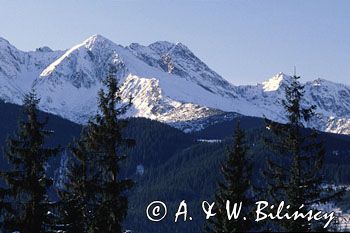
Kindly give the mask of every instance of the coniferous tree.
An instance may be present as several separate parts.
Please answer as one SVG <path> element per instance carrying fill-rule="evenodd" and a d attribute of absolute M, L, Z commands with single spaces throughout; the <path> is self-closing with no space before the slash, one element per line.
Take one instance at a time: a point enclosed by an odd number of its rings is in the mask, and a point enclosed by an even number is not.
<path fill-rule="evenodd" d="M 228 158 L 226 162 L 221 165 L 221 170 L 224 180 L 223 182 L 219 182 L 219 190 L 217 191 L 215 204 L 216 214 L 210 221 L 211 226 L 207 226 L 206 232 L 221 233 L 242 232 L 246 232 L 254 228 L 254 217 L 252 216 L 254 201 L 252 185 L 252 163 L 248 157 L 244 131 L 240 128 L 240 124 L 238 122 L 234 133 L 233 144 L 228 153 Z M 231 212 L 234 204 L 236 202 L 239 208 L 239 202 L 242 202 L 242 208 L 239 219 L 230 219 L 229 221 L 226 206 L 226 200 L 229 200 L 231 204 Z M 242 219 L 246 216 L 246 220 Z"/>
<path fill-rule="evenodd" d="M 75 141 L 70 147 L 71 151 L 74 156 L 71 160 L 67 167 L 66 175 L 66 180 L 65 182 L 58 192 L 61 199 L 59 205 L 60 219 L 57 221 L 62 228 L 58 230 L 63 230 L 68 233 L 84 233 L 88 232 L 89 227 L 93 218 L 91 217 L 93 209 L 91 208 L 92 202 L 88 193 L 90 189 L 93 189 L 93 178 L 88 179 L 88 174 L 86 171 L 86 166 L 91 159 L 90 154 L 85 148 L 84 139 L 84 133 L 82 133 L 80 139 Z"/>
<path fill-rule="evenodd" d="M 66 226 L 70 232 L 96 232 L 117 233 L 122 232 L 122 222 L 126 216 L 128 205 L 124 192 L 131 188 L 133 184 L 132 180 L 120 178 L 120 163 L 127 157 L 121 154 L 123 149 L 134 144 L 133 140 L 124 138 L 122 134 L 123 129 L 126 127 L 127 121 L 119 118 L 130 108 L 131 100 L 124 105 L 120 94 L 116 79 L 113 75 L 109 75 L 104 83 L 107 90 L 100 90 L 99 95 L 99 113 L 91 120 L 83 131 L 80 139 L 70 148 L 75 160 L 71 167 L 69 177 L 70 183 L 67 184 L 66 190 L 61 193 L 65 209 Z"/>
<path fill-rule="evenodd" d="M 286 113 L 287 120 L 287 124 L 280 124 L 266 119 L 266 126 L 268 130 L 272 132 L 272 136 L 264 140 L 276 155 L 268 159 L 267 169 L 263 172 L 267 183 L 267 194 L 276 205 L 283 201 L 290 206 L 288 212 L 293 213 L 299 210 L 300 205 L 304 205 L 303 211 L 314 209 L 316 205 L 327 202 L 338 197 L 343 192 L 337 192 L 330 188 L 326 190 L 322 185 L 324 181 L 322 174 L 322 170 L 325 154 L 324 142 L 318 138 L 318 133 L 314 130 L 307 130 L 304 126 L 314 114 L 315 106 L 304 108 L 302 104 L 304 88 L 299 81 L 299 77 L 293 76 L 290 84 L 285 89 L 285 99 L 282 103 Z M 280 228 L 275 230 L 282 230 L 296 232 L 303 232 L 315 230 L 315 227 L 305 219 L 300 218 L 295 221 L 291 220 L 278 220 L 273 226 Z"/>
<path fill-rule="evenodd" d="M 45 232 L 50 219 L 49 212 L 52 206 L 48 199 L 47 191 L 52 184 L 52 180 L 46 175 L 45 167 L 50 157 L 54 156 L 58 153 L 59 149 L 45 147 L 45 140 L 52 132 L 45 130 L 46 122 L 39 122 L 37 108 L 39 101 L 33 91 L 25 96 L 24 101 L 24 109 L 25 119 L 19 123 L 19 128 L 16 135 L 8 139 L 5 154 L 9 164 L 9 168 L 0 172 L 0 176 L 5 181 L 5 185 L 0 189 L 1 207 L 1 228 L 3 232 L 11 232 L 18 231 L 22 233 L 36 233 Z"/>

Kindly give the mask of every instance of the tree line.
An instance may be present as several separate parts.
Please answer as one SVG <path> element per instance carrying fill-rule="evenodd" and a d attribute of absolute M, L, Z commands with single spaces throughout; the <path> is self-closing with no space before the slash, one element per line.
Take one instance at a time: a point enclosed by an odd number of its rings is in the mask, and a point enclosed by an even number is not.
<path fill-rule="evenodd" d="M 24 233 L 57 232 L 91 233 L 98 232 L 124 233 L 123 224 L 128 208 L 126 193 L 134 184 L 132 180 L 122 178 L 120 174 L 122 163 L 127 157 L 122 153 L 134 146 L 135 140 L 124 137 L 123 131 L 129 121 L 119 118 L 131 107 L 131 99 L 125 102 L 121 97 L 115 76 L 111 74 L 104 80 L 104 88 L 98 94 L 98 105 L 99 111 L 84 127 L 79 138 L 73 141 L 68 148 L 70 153 L 65 180 L 62 187 L 58 190 L 53 189 L 53 181 L 46 173 L 49 159 L 59 154 L 63 148 L 50 148 L 44 143 L 53 132 L 46 129 L 47 120 L 41 121 L 38 117 L 38 108 L 39 100 L 33 91 L 24 97 L 23 107 L 25 119 L 19 122 L 18 132 L 8 139 L 4 154 L 10 166 L 0 172 L 0 177 L 3 182 L 0 187 L 0 228 L 2 232 L 19 232 Z M 218 211 L 216 216 L 204 227 L 204 231 L 220 233 L 259 231 L 290 231 L 303 232 L 321 230 L 320 226 L 302 219 L 295 221 L 271 221 L 261 227 L 255 224 L 252 216 L 246 220 L 240 219 L 228 221 L 225 211 L 225 201 L 244 202 L 246 207 L 244 215 L 250 216 L 254 213 L 254 202 L 263 198 L 277 204 L 283 200 L 291 206 L 291 213 L 303 203 L 310 210 L 319 204 L 331 202 L 340 197 L 344 191 L 326 187 L 322 171 L 325 153 L 323 142 L 319 140 L 317 132 L 306 133 L 302 129 L 314 114 L 315 107 L 302 107 L 303 87 L 299 81 L 299 77 L 295 76 L 285 90 L 285 100 L 281 103 L 285 110 L 287 123 L 281 124 L 265 119 L 266 127 L 270 133 L 264 140 L 266 147 L 276 153 L 266 158 L 266 166 L 261 175 L 266 183 L 261 185 L 252 184 L 253 165 L 248 155 L 249 147 L 245 137 L 245 133 L 237 123 L 233 136 L 233 142 L 227 153 L 227 160 L 223 162 L 220 170 L 224 179 L 219 183 L 215 197 Z M 49 197 L 50 190 L 56 190 L 57 200 L 53 201 Z"/>

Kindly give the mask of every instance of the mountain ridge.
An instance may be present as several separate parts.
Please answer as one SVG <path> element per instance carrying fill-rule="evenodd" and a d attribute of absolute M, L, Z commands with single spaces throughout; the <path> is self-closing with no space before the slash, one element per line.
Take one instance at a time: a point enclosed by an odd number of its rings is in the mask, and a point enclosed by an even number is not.
<path fill-rule="evenodd" d="M 47 47 L 35 51 L 25 52 L 17 49 L 6 40 L 0 38 L 0 99 L 20 105 L 22 95 L 34 87 L 41 98 L 40 109 L 44 111 L 58 115 L 78 123 L 84 124 L 97 110 L 96 105 L 97 91 L 103 87 L 101 81 L 107 75 L 109 68 L 113 67 L 120 85 L 120 93 L 126 99 L 133 97 L 133 107 L 125 116 L 145 117 L 167 123 L 188 132 L 199 130 L 207 126 L 208 122 L 202 119 L 213 119 L 212 116 L 224 116 L 228 112 L 235 112 L 239 114 L 256 117 L 265 117 L 282 123 L 286 121 L 283 110 L 280 104 L 284 96 L 284 87 L 288 84 L 291 77 L 283 73 L 277 74 L 265 82 L 254 85 L 244 85 L 236 86 L 230 83 L 200 60 L 189 48 L 181 43 L 173 43 L 165 41 L 158 41 L 146 46 L 135 43 L 125 46 L 120 45 L 100 35 L 95 35 L 65 51 L 53 51 Z M 350 90 L 349 86 L 321 79 L 305 82 L 305 97 L 304 106 L 316 105 L 318 114 L 307 126 L 323 131 L 344 134 L 350 134 Z"/>

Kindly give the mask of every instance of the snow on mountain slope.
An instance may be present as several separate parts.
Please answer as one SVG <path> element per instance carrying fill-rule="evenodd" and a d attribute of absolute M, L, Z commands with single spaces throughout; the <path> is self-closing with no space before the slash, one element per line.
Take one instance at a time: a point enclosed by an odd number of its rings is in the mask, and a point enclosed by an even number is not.
<path fill-rule="evenodd" d="M 345 85 L 336 83 L 321 79 L 317 79 L 311 82 L 307 82 L 305 88 L 305 98 L 308 102 L 316 105 L 319 116 L 319 122 L 314 122 L 314 126 L 319 129 L 323 131 L 336 133 L 341 134 L 350 134 L 350 87 Z"/>
<path fill-rule="evenodd" d="M 303 105 L 307 107 L 312 105 L 316 105 L 316 115 L 307 126 L 315 128 L 322 131 L 344 134 L 350 134 L 350 87 L 343 85 L 320 79 L 318 79 L 313 81 L 305 83 Z M 237 87 L 239 93 L 250 103 L 254 105 L 258 108 L 262 108 L 265 116 L 270 119 L 280 122 L 285 122 L 286 120 L 284 111 L 280 104 L 284 98 L 284 89 L 290 82 L 291 77 L 282 73 L 279 73 L 269 80 L 255 86 L 241 86 Z"/>
<path fill-rule="evenodd" d="M 215 110 L 190 103 L 184 103 L 170 98 L 170 97 L 163 95 L 162 90 L 157 79 L 153 78 L 149 79 L 136 77 L 138 76 L 129 75 L 121 87 L 121 92 L 124 99 L 128 99 L 129 95 L 133 97 L 133 104 L 132 109 L 128 113 L 129 116 L 138 116 L 165 122 L 172 125 L 175 125 L 179 122 L 196 120 L 211 115 L 219 114 L 222 111 Z M 180 127 L 185 131 L 185 127 Z M 199 125 L 192 127 L 200 127 Z"/>
<path fill-rule="evenodd" d="M 46 46 L 31 52 L 24 52 L 17 49 L 4 39 L 0 39 L 0 99 L 14 103 L 20 103 L 23 96 L 33 85 L 41 98 L 40 108 L 45 111 L 53 113 L 78 123 L 85 123 L 97 110 L 97 92 L 102 86 L 101 80 L 108 74 L 109 67 L 113 67 L 121 87 L 121 94 L 126 99 L 133 96 L 133 106 L 126 116 L 139 116 L 161 121 L 182 129 L 188 131 L 201 129 L 210 123 L 211 119 L 217 121 L 232 119 L 224 112 L 236 112 L 243 115 L 261 117 L 265 116 L 279 122 L 285 122 L 284 112 L 281 106 L 281 102 L 284 97 L 284 88 L 290 81 L 290 76 L 280 73 L 265 82 L 256 85 L 236 86 L 229 83 L 205 64 L 181 43 L 173 43 L 162 41 L 145 46 L 134 43 L 126 47 L 117 44 L 99 35 L 95 35 L 66 51 L 53 51 Z M 319 79 L 305 84 L 305 106 L 316 105 L 318 114 L 308 126 L 324 131 L 345 134 L 350 134 L 350 90 L 348 86 Z"/>
<path fill-rule="evenodd" d="M 128 49 L 116 44 L 102 36 L 96 35 L 69 50 L 45 69 L 35 83 L 35 87 L 42 98 L 41 109 L 81 123 L 85 122 L 92 113 L 96 111 L 96 95 L 91 95 L 101 88 L 101 81 L 106 75 L 109 66 L 113 66 L 116 72 L 118 80 L 122 86 L 122 94 L 127 97 L 132 96 L 134 105 L 133 110 L 129 115 L 151 118 L 165 122 L 188 121 L 221 112 L 217 109 L 225 111 L 238 110 L 237 106 L 248 112 L 253 111 L 245 101 L 234 97 L 232 85 L 226 86 L 222 85 L 221 90 L 227 88 L 226 93 L 230 90 L 232 94 L 228 95 L 216 93 L 210 90 L 218 87 L 213 84 L 207 87 L 198 83 L 164 71 L 149 65 L 137 57 Z"/>
<path fill-rule="evenodd" d="M 131 44 L 128 48 L 135 55 L 149 65 L 157 68 L 170 74 L 173 74 L 185 79 L 193 82 L 210 92 L 226 97 L 233 98 L 237 97 L 235 94 L 233 85 L 228 82 L 210 68 L 198 58 L 184 45 L 180 43 L 173 44 L 165 41 L 156 42 L 146 47 L 135 43 Z"/>
<path fill-rule="evenodd" d="M 0 37 L 0 97 L 2 100 L 16 103 L 20 103 L 24 93 L 28 92 L 32 86 L 33 82 L 39 75 L 43 69 L 55 60 L 62 55 L 63 51 L 53 51 L 47 47 L 40 48 L 35 51 L 25 52 L 19 50 L 13 46 L 6 40 Z"/>

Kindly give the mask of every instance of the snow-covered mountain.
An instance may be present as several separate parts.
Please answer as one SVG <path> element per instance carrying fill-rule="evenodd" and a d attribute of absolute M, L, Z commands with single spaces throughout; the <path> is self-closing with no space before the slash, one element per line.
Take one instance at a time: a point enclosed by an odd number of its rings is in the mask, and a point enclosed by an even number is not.
<path fill-rule="evenodd" d="M 308 126 L 322 131 L 343 134 L 350 134 L 350 87 L 345 85 L 336 83 L 321 79 L 317 79 L 313 81 L 305 83 L 304 106 L 316 105 L 316 116 L 310 121 Z M 280 104 L 284 98 L 284 88 L 290 81 L 291 77 L 282 73 L 279 73 L 261 84 L 257 84 L 256 86 L 238 86 L 237 88 L 242 97 L 246 99 L 250 103 L 260 108 L 263 108 L 266 116 L 270 119 L 280 122 L 286 122 L 284 111 Z"/>
<path fill-rule="evenodd" d="M 39 77 L 40 73 L 49 65 L 57 59 L 63 54 L 63 51 L 53 51 L 47 47 L 38 48 L 36 51 L 24 52 L 19 50 L 13 46 L 6 40 L 0 37 L 0 99 L 10 102 L 17 103 L 21 103 L 21 101 L 23 94 L 29 91 L 35 79 Z"/>
<path fill-rule="evenodd" d="M 234 112 L 244 115 L 260 117 L 264 116 L 280 122 L 285 122 L 283 111 L 279 102 L 284 98 L 283 89 L 291 78 L 281 72 L 262 84 L 243 86 L 234 86 L 212 70 L 189 50 L 186 46 L 180 43 L 173 43 L 162 41 L 145 46 L 134 43 L 126 47 L 117 44 L 99 35 L 95 35 L 66 51 L 53 51 L 46 47 L 29 52 L 24 52 L 17 49 L 7 41 L 0 38 L 0 99 L 17 104 L 21 102 L 22 95 L 34 87 L 41 98 L 40 108 L 45 111 L 53 113 L 78 123 L 84 123 L 93 114 L 97 111 L 96 102 L 97 91 L 102 87 L 101 81 L 106 75 L 111 65 L 115 68 L 123 97 L 133 97 L 133 107 L 126 115 L 144 117 L 168 123 L 186 131 L 197 130 L 206 126 L 211 119 L 219 120 L 219 116 L 225 121 L 236 114 L 225 114 L 225 112 Z M 305 84 L 305 105 L 315 104 L 318 108 L 319 115 L 309 125 L 323 131 L 345 134 L 350 134 L 350 87 L 319 79 Z"/>

